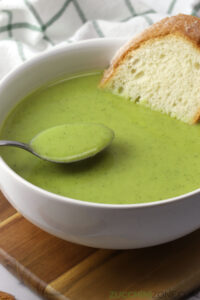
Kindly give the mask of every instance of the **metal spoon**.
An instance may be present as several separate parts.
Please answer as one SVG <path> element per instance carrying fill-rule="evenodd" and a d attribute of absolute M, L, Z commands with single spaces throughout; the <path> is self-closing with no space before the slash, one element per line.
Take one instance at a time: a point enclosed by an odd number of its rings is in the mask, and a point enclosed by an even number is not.
<path fill-rule="evenodd" d="M 17 147 L 25 150 L 39 157 L 41 157 L 36 153 L 34 152 L 32 148 L 31 148 L 29 144 L 19 142 L 15 141 L 5 140 L 0 140 L 0 146 L 8 146 Z"/>
<path fill-rule="evenodd" d="M 56 163 L 69 163 L 79 161 L 93 156 L 97 154 L 109 146 L 112 141 L 114 137 L 114 132 L 109 128 L 102 124 L 88 123 L 70 123 L 53 127 L 43 131 L 38 134 L 31 140 L 29 144 L 16 141 L 4 140 L 0 140 L 0 146 L 8 146 L 20 148 L 27 151 L 36 156 L 44 160 Z M 48 155 L 48 149 L 49 145 L 57 145 L 59 150 L 63 148 L 63 140 L 64 138 L 68 139 L 70 135 L 73 136 L 73 133 L 76 134 L 82 129 L 81 136 L 74 135 L 74 142 L 69 143 L 68 148 L 76 150 L 74 154 L 70 152 L 65 156 L 55 157 L 57 156 L 53 154 L 51 149 L 51 155 Z M 48 142 L 44 143 L 45 152 L 37 151 L 37 147 L 34 146 L 35 140 L 41 138 L 48 137 Z M 77 142 L 79 138 L 83 138 L 84 148 L 82 146 L 80 143 L 80 149 L 77 150 Z M 58 141 L 55 135 L 56 130 L 60 135 Z M 86 142 L 86 138 L 89 138 L 89 143 Z M 51 142 L 51 132 L 53 140 Z M 64 137 L 60 134 L 64 132 Z M 89 128 L 89 134 L 87 132 Z M 103 141 L 101 139 L 103 135 Z M 60 144 L 58 143 L 60 139 Z"/>

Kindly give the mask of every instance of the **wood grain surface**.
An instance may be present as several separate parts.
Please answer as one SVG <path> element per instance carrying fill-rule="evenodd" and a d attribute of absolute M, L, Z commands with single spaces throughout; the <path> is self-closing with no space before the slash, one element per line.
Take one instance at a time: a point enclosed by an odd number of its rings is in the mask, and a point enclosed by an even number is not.
<path fill-rule="evenodd" d="M 0 291 L 0 300 L 15 300 L 15 297 L 7 293 L 3 292 Z"/>
<path fill-rule="evenodd" d="M 104 250 L 96 249 L 74 244 L 57 238 L 44 232 L 33 225 L 13 209 L 2 194 L 0 194 L 0 262 L 9 270 L 24 281 L 28 285 L 42 295 L 49 299 L 72 300 L 102 300 L 112 299 L 125 300 L 179 299 L 193 290 L 200 287 L 200 230 L 176 241 L 158 246 L 142 249 L 117 251 L 115 250 Z"/>

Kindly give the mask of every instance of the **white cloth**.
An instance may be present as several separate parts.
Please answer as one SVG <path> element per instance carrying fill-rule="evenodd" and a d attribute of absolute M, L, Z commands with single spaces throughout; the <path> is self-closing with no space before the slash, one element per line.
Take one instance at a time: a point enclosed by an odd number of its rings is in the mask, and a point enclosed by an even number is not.
<path fill-rule="evenodd" d="M 189 14 L 198 14 L 198 9 L 200 13 L 200 1 L 194 0 L 167 0 L 163 1 L 151 0 L 57 0 L 0 0 L 0 7 L 0 79 L 15 67 L 34 56 L 55 46 L 60 45 L 79 40 L 100 37 L 131 37 L 135 34 L 141 32 L 144 28 L 166 16 L 172 14 L 184 13 Z"/>

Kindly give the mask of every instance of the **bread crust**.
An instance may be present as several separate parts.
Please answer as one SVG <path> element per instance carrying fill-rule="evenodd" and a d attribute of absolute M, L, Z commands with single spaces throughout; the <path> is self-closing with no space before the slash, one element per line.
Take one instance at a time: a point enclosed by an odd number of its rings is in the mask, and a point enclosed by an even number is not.
<path fill-rule="evenodd" d="M 100 87 L 104 88 L 109 80 L 110 80 L 115 73 L 118 67 L 132 50 L 134 50 L 138 48 L 146 42 L 152 40 L 156 38 L 162 38 L 168 35 L 174 34 L 175 35 L 180 35 L 186 39 L 193 43 L 194 47 L 196 47 L 200 52 L 200 18 L 194 16 L 188 15 L 180 14 L 175 16 L 165 18 L 149 27 L 122 47 L 117 53 L 111 63 L 110 67 L 105 71 L 102 79 L 99 86 Z M 198 115 L 193 122 L 197 122 L 200 116 L 200 111 Z"/>
<path fill-rule="evenodd" d="M 191 123 L 192 124 L 194 124 L 198 122 L 199 120 L 200 122 L 200 107 L 196 114 Z"/>

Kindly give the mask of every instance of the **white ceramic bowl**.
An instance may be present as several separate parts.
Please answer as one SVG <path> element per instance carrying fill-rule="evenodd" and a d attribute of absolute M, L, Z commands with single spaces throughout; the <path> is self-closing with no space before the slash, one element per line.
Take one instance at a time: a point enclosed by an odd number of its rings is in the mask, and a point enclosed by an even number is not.
<path fill-rule="evenodd" d="M 143 247 L 150 246 L 170 241 L 192 232 L 200 226 L 200 207 L 199 190 L 180 197 L 152 203 L 125 205 L 113 205 L 85 202 L 64 197 L 48 192 L 31 184 L 19 176 L 0 158 L 0 188 L 13 206 L 29 220 L 36 225 L 48 232 L 69 241 L 95 247 L 105 248 L 122 249 Z M 84 71 L 88 71 L 107 68 L 111 58 L 115 52 L 125 41 L 116 39 L 98 39 L 69 45 L 63 48 L 55 49 L 30 61 L 25 63 L 7 76 L 0 85 L 0 125 L 12 107 L 28 93 L 49 81 L 57 78 L 61 76 Z"/>

